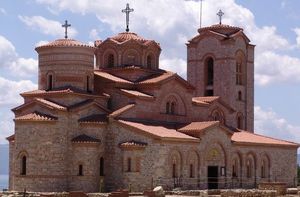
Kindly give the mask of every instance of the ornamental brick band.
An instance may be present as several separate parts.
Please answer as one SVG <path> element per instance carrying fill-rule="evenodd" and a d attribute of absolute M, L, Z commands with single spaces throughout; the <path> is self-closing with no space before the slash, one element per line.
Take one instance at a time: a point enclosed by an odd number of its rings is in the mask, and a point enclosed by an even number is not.
<path fill-rule="evenodd" d="M 276 193 L 279 195 L 285 195 L 287 191 L 287 184 L 283 182 L 261 182 L 263 183 L 259 183 L 258 188 L 258 189 L 263 190 L 276 190 Z"/>

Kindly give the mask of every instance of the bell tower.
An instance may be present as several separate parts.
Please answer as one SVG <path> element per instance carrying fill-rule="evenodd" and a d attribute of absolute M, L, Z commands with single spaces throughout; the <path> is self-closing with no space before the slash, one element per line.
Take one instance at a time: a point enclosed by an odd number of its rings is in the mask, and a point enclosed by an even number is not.
<path fill-rule="evenodd" d="M 220 96 L 222 100 L 235 109 L 235 124 L 232 126 L 253 132 L 254 120 L 254 45 L 250 44 L 250 41 L 244 33 L 242 28 L 222 24 L 221 20 L 222 18 L 221 9 L 218 14 L 220 18 L 220 24 L 214 25 L 198 29 L 199 34 L 187 42 L 187 81 L 196 87 L 195 96 Z"/>

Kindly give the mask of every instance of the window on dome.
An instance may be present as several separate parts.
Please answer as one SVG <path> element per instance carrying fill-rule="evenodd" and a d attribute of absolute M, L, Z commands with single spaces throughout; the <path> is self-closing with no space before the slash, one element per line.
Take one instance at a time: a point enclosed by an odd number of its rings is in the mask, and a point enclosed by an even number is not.
<path fill-rule="evenodd" d="M 241 101 L 242 99 L 242 92 L 240 91 L 238 91 L 238 100 Z"/>
<path fill-rule="evenodd" d="M 47 79 L 47 90 L 52 90 L 53 88 L 53 75 L 52 74 L 48 74 Z"/>
<path fill-rule="evenodd" d="M 111 68 L 114 67 L 114 55 L 113 54 L 109 54 L 108 57 L 107 63 L 107 67 Z"/>
<path fill-rule="evenodd" d="M 131 172 L 132 171 L 131 166 L 132 162 L 130 156 L 127 160 L 127 172 Z"/>
<path fill-rule="evenodd" d="M 149 68 L 149 70 L 152 66 L 152 58 L 149 54 L 147 57 L 147 68 Z"/>
<path fill-rule="evenodd" d="M 86 91 L 89 92 L 90 92 L 90 77 L 88 76 L 86 76 Z"/>
<path fill-rule="evenodd" d="M 243 129 L 243 118 L 242 114 L 238 114 L 237 119 L 237 128 L 239 129 Z"/>

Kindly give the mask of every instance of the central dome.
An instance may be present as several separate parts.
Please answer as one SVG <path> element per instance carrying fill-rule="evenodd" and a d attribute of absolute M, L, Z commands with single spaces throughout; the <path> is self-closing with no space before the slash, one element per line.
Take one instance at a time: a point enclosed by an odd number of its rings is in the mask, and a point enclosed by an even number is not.
<path fill-rule="evenodd" d="M 148 40 L 140 36 L 135 33 L 131 32 L 124 32 L 120 33 L 115 36 L 114 36 L 110 38 L 118 42 L 122 42 L 130 40 L 134 40 L 144 42 L 148 41 Z"/>

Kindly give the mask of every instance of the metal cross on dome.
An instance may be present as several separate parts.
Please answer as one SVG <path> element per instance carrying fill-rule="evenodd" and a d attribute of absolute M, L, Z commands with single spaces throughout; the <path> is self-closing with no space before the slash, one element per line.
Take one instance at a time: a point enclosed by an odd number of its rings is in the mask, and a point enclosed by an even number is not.
<path fill-rule="evenodd" d="M 222 22 L 222 17 L 224 14 L 224 12 L 222 12 L 221 8 L 217 14 L 219 17 L 219 23 L 221 26 Z"/>
<path fill-rule="evenodd" d="M 71 25 L 70 23 L 69 25 L 67 20 L 65 20 L 65 24 L 64 24 L 61 26 L 65 28 L 65 39 L 69 38 L 68 37 L 67 33 L 68 27 L 72 26 Z"/>
<path fill-rule="evenodd" d="M 121 11 L 124 13 L 126 13 L 126 32 L 129 32 L 129 16 L 130 12 L 133 12 L 135 10 L 129 7 L 129 3 L 127 3 L 126 6 L 126 8 Z"/>

